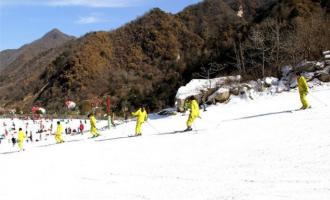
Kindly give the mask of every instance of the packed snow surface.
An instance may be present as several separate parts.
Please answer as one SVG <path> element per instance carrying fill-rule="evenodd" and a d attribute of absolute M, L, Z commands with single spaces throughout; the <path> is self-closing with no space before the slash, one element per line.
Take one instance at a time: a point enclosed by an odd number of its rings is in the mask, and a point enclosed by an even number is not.
<path fill-rule="evenodd" d="M 180 199 L 249 200 L 330 200 L 330 107 L 329 103 L 330 95 L 330 86 L 313 88 L 308 98 L 313 108 L 302 111 L 291 111 L 301 107 L 297 90 L 280 94 L 259 96 L 256 100 L 247 101 L 235 98 L 228 103 L 208 107 L 206 112 L 201 112 L 201 119 L 197 119 L 193 127 L 195 131 L 180 133 L 172 131 L 185 129 L 185 122 L 188 116 L 180 114 L 174 116 L 162 117 L 151 115 L 149 120 L 142 126 L 142 137 L 126 137 L 134 133 L 135 122 L 131 121 L 106 131 L 101 131 L 102 136 L 94 139 L 88 139 L 89 133 L 73 136 L 64 135 L 65 143 L 56 145 L 52 135 L 45 141 L 25 144 L 26 151 L 11 153 L 18 149 L 8 144 L 6 140 L 0 144 L 0 200 L 74 200 L 145 199 Z M 103 127 L 107 122 L 99 122 L 98 126 Z"/>

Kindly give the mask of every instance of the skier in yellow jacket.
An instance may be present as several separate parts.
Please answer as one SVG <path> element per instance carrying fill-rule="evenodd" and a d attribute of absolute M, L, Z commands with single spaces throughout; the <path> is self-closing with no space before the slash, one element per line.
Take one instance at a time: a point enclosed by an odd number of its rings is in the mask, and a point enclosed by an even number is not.
<path fill-rule="evenodd" d="M 306 97 L 309 92 L 309 88 L 306 80 L 303 75 L 302 76 L 300 72 L 297 72 L 296 75 L 297 75 L 297 79 L 298 87 L 300 98 L 302 105 L 301 109 L 305 109 L 310 108 L 310 106 L 306 98 Z"/>
<path fill-rule="evenodd" d="M 59 143 L 63 143 L 64 141 L 62 138 L 62 134 L 63 128 L 61 124 L 60 125 L 60 121 L 58 121 L 57 124 L 57 130 L 55 134 L 55 139 L 57 144 Z"/>
<path fill-rule="evenodd" d="M 142 135 L 141 131 L 141 127 L 143 123 L 147 120 L 148 116 L 148 115 L 144 106 L 140 107 L 136 112 L 132 112 L 131 114 L 136 117 L 137 117 L 137 121 L 135 131 L 135 136 L 137 136 Z"/>
<path fill-rule="evenodd" d="M 188 98 L 189 108 L 190 106 L 190 112 L 187 122 L 186 121 L 187 129 L 184 131 L 191 131 L 192 129 L 192 125 L 194 121 L 198 116 L 199 118 L 199 106 L 197 101 L 195 97 L 193 96 L 192 96 Z"/>
<path fill-rule="evenodd" d="M 90 130 L 92 135 L 92 138 L 97 137 L 100 135 L 97 130 L 96 125 L 96 119 L 92 113 L 88 115 L 88 116 L 90 120 L 90 128 L 91 126 Z"/>
<path fill-rule="evenodd" d="M 25 133 L 22 131 L 22 128 L 19 128 L 18 136 L 17 140 L 18 138 L 18 146 L 21 152 L 23 150 L 24 152 L 23 143 L 24 145 L 24 141 L 26 137 Z"/>

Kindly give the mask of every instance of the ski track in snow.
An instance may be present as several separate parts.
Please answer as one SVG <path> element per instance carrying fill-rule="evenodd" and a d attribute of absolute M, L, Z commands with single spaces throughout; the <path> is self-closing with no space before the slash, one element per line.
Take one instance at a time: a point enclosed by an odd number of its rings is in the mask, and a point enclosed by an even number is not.
<path fill-rule="evenodd" d="M 11 153 L 17 149 L 5 144 L 4 140 L 0 146 L 0 200 L 20 199 L 29 200 L 48 200 L 141 199 L 165 199 L 261 200 L 330 200 L 330 107 L 309 96 L 313 109 L 294 112 L 288 112 L 300 107 L 299 97 L 296 91 L 271 96 L 262 96 L 253 101 L 249 101 L 233 99 L 231 103 L 225 105 L 209 106 L 207 112 L 201 112 L 202 119 L 197 119 L 192 132 L 176 133 L 172 131 L 185 129 L 185 122 L 188 116 L 179 114 L 175 116 L 153 118 L 142 126 L 143 136 L 127 138 L 134 133 L 135 121 L 128 122 L 108 131 L 102 131 L 100 137 L 88 140 L 89 134 L 74 136 L 63 136 L 67 143 L 55 145 L 53 137 L 39 143 L 25 144 L 27 150 L 23 152 Z M 330 97 L 329 86 L 310 91 L 312 95 L 326 102 Z M 98 122 L 99 127 L 104 126 L 106 122 Z"/>

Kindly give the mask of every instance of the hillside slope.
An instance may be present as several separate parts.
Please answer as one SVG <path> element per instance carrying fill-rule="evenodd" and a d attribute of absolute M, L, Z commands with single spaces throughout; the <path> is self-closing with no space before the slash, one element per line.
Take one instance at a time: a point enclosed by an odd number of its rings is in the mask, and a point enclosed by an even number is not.
<path fill-rule="evenodd" d="M 18 67 L 20 67 L 25 64 L 30 60 L 34 58 L 40 54 L 41 53 L 53 48 L 60 46 L 66 42 L 75 38 L 73 36 L 69 36 L 63 33 L 57 29 L 53 29 L 47 33 L 41 38 L 29 44 L 27 44 L 23 46 L 18 49 L 14 49 L 6 50 L 0 52 L 0 71 L 4 70 L 8 67 L 11 66 L 17 70 L 22 70 Z M 12 69 L 7 69 L 7 71 L 9 71 L 14 70 Z M 4 72 L 1 73 L 6 73 L 6 71 Z"/>
<path fill-rule="evenodd" d="M 57 29 L 53 29 L 41 38 L 29 44 L 27 44 L 16 50 L 7 50 L 0 52 L 0 94 L 1 92 L 0 102 L 7 103 L 15 107 L 18 102 L 23 108 L 27 101 L 28 107 L 31 107 L 31 102 L 36 98 L 35 94 L 39 92 L 35 89 L 41 84 L 39 78 L 41 73 L 43 73 L 49 61 L 57 57 L 63 50 L 62 46 L 67 43 L 73 41 L 75 37 L 64 34 Z"/>

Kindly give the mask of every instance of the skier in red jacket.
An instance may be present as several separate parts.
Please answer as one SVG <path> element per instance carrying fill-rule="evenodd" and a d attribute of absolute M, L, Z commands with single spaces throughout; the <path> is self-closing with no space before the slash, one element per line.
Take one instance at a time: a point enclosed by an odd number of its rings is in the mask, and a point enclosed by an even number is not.
<path fill-rule="evenodd" d="M 81 134 L 83 134 L 84 126 L 81 120 L 80 123 L 79 129 Z"/>

